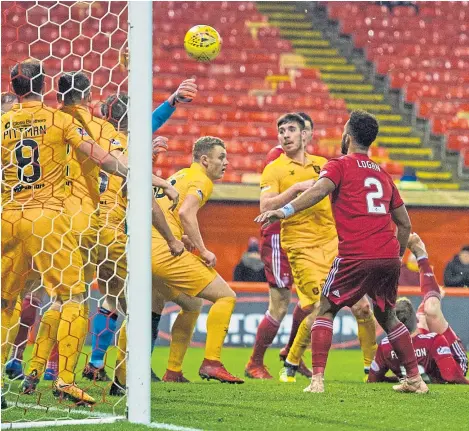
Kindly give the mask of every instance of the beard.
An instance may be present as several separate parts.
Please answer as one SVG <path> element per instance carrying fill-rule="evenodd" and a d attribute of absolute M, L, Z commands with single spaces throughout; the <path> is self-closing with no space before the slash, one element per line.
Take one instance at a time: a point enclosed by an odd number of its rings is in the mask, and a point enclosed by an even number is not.
<path fill-rule="evenodd" d="M 346 155 L 347 155 L 348 151 L 349 144 L 348 146 L 346 142 L 346 137 L 343 137 L 341 143 L 341 154 Z"/>

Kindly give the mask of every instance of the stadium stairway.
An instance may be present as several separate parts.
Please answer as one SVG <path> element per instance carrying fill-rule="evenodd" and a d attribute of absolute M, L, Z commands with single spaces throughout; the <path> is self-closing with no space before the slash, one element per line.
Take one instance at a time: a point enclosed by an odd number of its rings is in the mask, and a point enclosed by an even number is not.
<path fill-rule="evenodd" d="M 376 141 L 378 149 L 372 149 L 372 157 L 378 162 L 383 162 L 387 170 L 397 178 L 403 174 L 406 167 L 413 168 L 419 181 L 429 189 L 459 190 L 460 184 L 454 181 L 453 174 L 450 170 L 446 170 L 436 151 L 425 145 L 423 133 L 413 127 L 411 121 L 392 104 L 384 89 L 378 88 L 367 74 L 357 68 L 349 54 L 342 55 L 339 42 L 327 29 L 330 24 L 323 9 L 321 14 L 320 6 L 296 2 L 289 3 L 269 2 L 256 2 L 257 9 L 269 18 L 269 24 L 279 27 L 281 36 L 291 41 L 295 53 L 303 56 L 307 66 L 319 69 L 322 81 L 326 83 L 332 97 L 344 99 L 348 110 L 363 109 L 376 115 L 380 123 L 380 133 Z"/>

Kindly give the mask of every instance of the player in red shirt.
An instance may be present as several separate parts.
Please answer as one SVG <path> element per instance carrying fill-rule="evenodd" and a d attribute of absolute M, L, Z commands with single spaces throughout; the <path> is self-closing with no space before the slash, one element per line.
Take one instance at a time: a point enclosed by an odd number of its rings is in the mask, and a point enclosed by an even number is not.
<path fill-rule="evenodd" d="M 264 264 L 265 273 L 269 287 L 269 307 L 258 327 L 255 343 L 251 357 L 245 369 L 246 377 L 257 379 L 273 379 L 263 362 L 266 349 L 271 345 L 287 312 L 291 299 L 291 290 L 293 282 L 293 278 L 287 256 L 280 244 L 280 221 L 261 229 L 261 258 Z M 280 355 L 281 360 L 285 360 L 303 319 L 309 314 L 308 310 L 303 311 L 298 301 L 293 313 L 292 327 L 288 344 L 281 350 Z M 310 116 L 304 113 L 298 113 L 305 121 L 305 129 L 307 133 L 305 140 L 307 145 L 312 141 L 313 122 Z M 265 167 L 278 158 L 284 152 L 280 144 L 271 149 L 267 154 L 265 162 Z M 311 372 L 302 360 L 299 365 L 298 372 L 310 378 Z"/>
<path fill-rule="evenodd" d="M 339 253 L 333 264 L 322 293 L 319 312 L 311 331 L 313 374 L 311 382 L 304 392 L 324 392 L 324 372 L 333 336 L 333 319 L 343 306 L 352 306 L 366 294 L 373 300 L 375 317 L 387 334 L 389 341 L 406 371 L 406 379 L 392 388 L 398 392 L 425 393 L 429 391 L 418 370 L 417 361 L 408 330 L 396 317 L 395 306 L 400 268 L 400 257 L 404 254 L 411 230 L 411 224 L 404 204 L 390 176 L 367 156 L 370 146 L 376 138 L 379 128 L 376 118 L 367 112 L 359 110 L 352 112 L 344 128 L 342 139 L 342 157 L 330 160 L 322 169 L 319 180 L 307 191 L 279 210 L 265 212 L 256 218 L 257 222 L 268 224 L 315 205 L 328 195 L 332 194 L 332 208 L 339 238 Z M 397 225 L 397 239 L 395 233 L 392 221 Z"/>
<path fill-rule="evenodd" d="M 423 300 L 416 315 L 411 302 L 406 298 L 401 298 L 397 301 L 396 312 L 398 318 L 413 334 L 412 341 L 417 358 L 421 374 L 427 382 L 438 383 L 452 383 L 469 384 L 469 381 L 464 378 L 468 368 L 468 360 L 464 346 L 444 317 L 441 307 L 441 298 L 440 289 L 429 262 L 424 242 L 415 233 L 410 236 L 408 247 L 416 257 L 419 266 L 421 291 Z M 384 376 L 389 369 L 398 377 L 402 377 L 403 373 L 398 360 L 387 339 L 383 339 L 377 351 L 376 356 L 372 364 L 368 381 L 373 382 L 388 381 L 392 379 Z"/>

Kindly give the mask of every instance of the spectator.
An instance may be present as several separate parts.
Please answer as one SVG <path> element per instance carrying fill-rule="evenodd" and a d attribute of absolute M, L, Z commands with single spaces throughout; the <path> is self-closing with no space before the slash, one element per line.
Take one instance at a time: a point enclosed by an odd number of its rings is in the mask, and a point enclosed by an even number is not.
<path fill-rule="evenodd" d="M 257 282 L 267 282 L 264 270 L 264 266 L 259 251 L 259 241 L 254 237 L 250 237 L 248 243 L 248 250 L 243 255 L 237 266 L 235 267 L 233 279 L 234 281 Z"/>
<path fill-rule="evenodd" d="M 469 287 L 469 245 L 465 245 L 461 250 L 447 265 L 445 269 L 444 276 L 445 287 Z"/>

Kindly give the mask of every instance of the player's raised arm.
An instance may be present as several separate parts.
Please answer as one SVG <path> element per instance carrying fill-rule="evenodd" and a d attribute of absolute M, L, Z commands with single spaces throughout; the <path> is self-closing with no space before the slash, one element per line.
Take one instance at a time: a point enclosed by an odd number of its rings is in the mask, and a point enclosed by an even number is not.
<path fill-rule="evenodd" d="M 412 227 L 410 219 L 406 209 L 405 205 L 402 205 L 397 208 L 391 210 L 391 215 L 393 220 L 397 227 L 397 237 L 400 247 L 400 254 L 401 258 L 404 255 L 408 242 Z"/>
<path fill-rule="evenodd" d="M 201 256 L 209 267 L 214 267 L 216 264 L 216 256 L 206 248 L 201 235 L 198 222 L 197 215 L 200 205 L 200 201 L 198 197 L 194 195 L 188 194 L 179 210 L 179 216 L 185 233 L 193 244 L 199 251 Z"/>
<path fill-rule="evenodd" d="M 163 103 L 154 110 L 152 114 L 152 132 L 155 132 L 168 120 L 175 110 L 177 103 L 186 103 L 191 102 L 194 97 L 196 97 L 197 91 L 197 84 L 195 83 L 195 79 L 189 79 L 182 81 L 177 90 Z"/>

